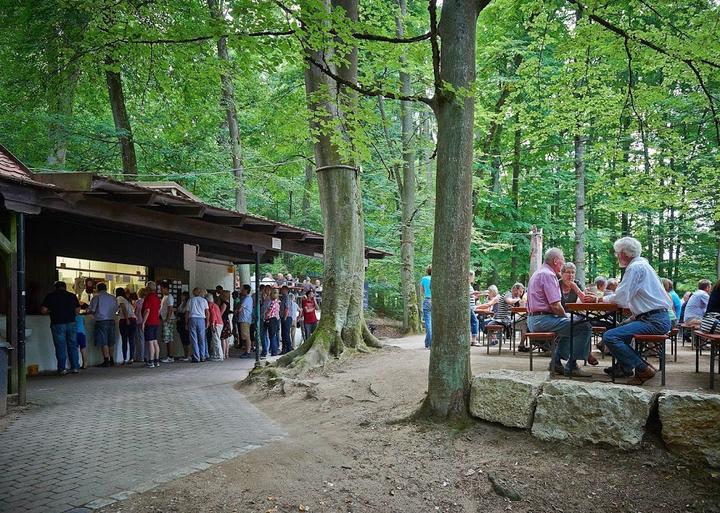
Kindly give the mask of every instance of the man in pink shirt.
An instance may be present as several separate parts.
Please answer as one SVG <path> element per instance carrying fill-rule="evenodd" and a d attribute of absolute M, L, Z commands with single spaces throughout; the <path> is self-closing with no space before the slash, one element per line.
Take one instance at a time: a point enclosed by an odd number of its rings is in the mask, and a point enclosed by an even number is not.
<path fill-rule="evenodd" d="M 591 377 L 590 373 L 584 371 L 578 367 L 576 361 L 584 359 L 589 353 L 591 334 L 591 327 L 589 323 L 583 321 L 573 324 L 573 354 L 570 356 L 570 320 L 561 303 L 561 295 L 558 274 L 565 262 L 563 252 L 558 248 L 550 248 L 545 254 L 544 264 L 534 273 L 529 282 L 527 296 L 528 322 L 528 328 L 530 332 L 555 332 L 558 336 L 558 349 L 552 360 L 554 372 L 577 377 Z M 568 360 L 563 370 L 561 359 Z"/>

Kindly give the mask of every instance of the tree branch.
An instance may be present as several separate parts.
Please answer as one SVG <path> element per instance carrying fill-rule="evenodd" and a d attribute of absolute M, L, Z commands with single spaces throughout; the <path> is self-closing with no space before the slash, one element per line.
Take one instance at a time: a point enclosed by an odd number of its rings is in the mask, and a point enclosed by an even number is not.
<path fill-rule="evenodd" d="M 666 49 L 653 42 L 639 36 L 634 35 L 605 19 L 593 14 L 589 14 L 589 18 L 614 33 L 624 38 L 630 39 L 638 43 L 666 56 L 683 62 L 689 65 L 694 60 L 685 57 L 677 56 L 672 54 Z M 695 59 L 716 69 L 720 69 L 720 64 L 700 58 L 702 59 Z M 566 0 L 570 3 L 574 4 L 582 9 L 589 9 L 578 0 Z"/>
<path fill-rule="evenodd" d="M 428 8 L 430 19 L 430 37 L 432 52 L 432 57 L 435 92 L 436 96 L 441 93 L 442 87 L 442 83 L 440 73 L 440 51 L 438 41 L 437 12 L 437 7 L 436 0 L 429 0 Z"/>
<path fill-rule="evenodd" d="M 310 65 L 317 67 L 320 71 L 340 84 L 344 85 L 363 95 L 371 97 L 382 96 L 397 100 L 417 102 L 425 103 L 432 108 L 435 105 L 433 99 L 417 95 L 403 95 L 388 91 L 383 91 L 377 88 L 368 88 L 344 79 L 334 72 L 327 66 L 314 60 L 306 51 L 306 59 Z"/>
<path fill-rule="evenodd" d="M 717 112 L 715 107 L 714 98 L 708 89 L 697 67 L 692 61 L 688 61 L 687 63 L 695 75 L 704 93 L 708 99 L 714 125 L 716 133 L 716 138 L 719 146 L 720 144 L 720 124 L 718 120 Z"/>

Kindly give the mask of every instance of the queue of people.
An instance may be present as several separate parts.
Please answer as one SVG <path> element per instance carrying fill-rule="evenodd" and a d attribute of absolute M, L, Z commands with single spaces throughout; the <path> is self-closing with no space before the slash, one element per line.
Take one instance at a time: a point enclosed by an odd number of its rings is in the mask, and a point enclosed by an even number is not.
<path fill-rule="evenodd" d="M 102 355 L 101 367 L 115 366 L 116 325 L 119 332 L 122 356 L 119 366 L 143 362 L 149 369 L 177 361 L 197 363 L 229 359 L 231 344 L 240 349 L 240 358 L 254 358 L 256 339 L 260 340 L 261 358 L 288 353 L 294 349 L 297 330 L 301 327 L 303 340 L 309 338 L 317 325 L 320 307 L 315 292 L 321 287 L 319 280 L 296 285 L 290 274 L 286 276 L 278 274 L 271 284 L 260 286 L 260 333 L 255 333 L 257 294 L 253 295 L 249 284 L 232 293 L 219 286 L 212 292 L 198 287 L 175 298 L 168 284 L 149 281 L 135 293 L 119 286 L 111 295 L 105 283 L 88 279 L 80 296 L 68 291 L 66 282 L 58 281 L 42 303 L 41 313 L 49 315 L 59 374 L 76 373 L 88 366 L 85 318 L 90 315 L 94 321 L 93 342 Z M 184 349 L 182 355 L 172 354 L 176 332 Z M 161 359 L 161 347 L 165 354 Z"/>

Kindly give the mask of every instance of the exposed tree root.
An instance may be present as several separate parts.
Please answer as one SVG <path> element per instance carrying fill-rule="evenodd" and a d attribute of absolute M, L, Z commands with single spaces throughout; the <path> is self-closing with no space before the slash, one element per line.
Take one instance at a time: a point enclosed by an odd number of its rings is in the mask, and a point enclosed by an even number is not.
<path fill-rule="evenodd" d="M 243 383 L 264 383 L 271 391 L 277 387 L 284 394 L 286 385 L 294 385 L 298 383 L 298 378 L 312 372 L 325 371 L 331 363 L 336 363 L 356 355 L 369 353 L 374 349 L 383 347 L 382 343 L 371 334 L 364 320 L 358 326 L 345 328 L 339 333 L 335 328 L 334 322 L 329 318 L 322 319 L 312 336 L 297 348 L 289 353 L 280 357 L 273 363 L 256 367 L 249 375 Z"/>

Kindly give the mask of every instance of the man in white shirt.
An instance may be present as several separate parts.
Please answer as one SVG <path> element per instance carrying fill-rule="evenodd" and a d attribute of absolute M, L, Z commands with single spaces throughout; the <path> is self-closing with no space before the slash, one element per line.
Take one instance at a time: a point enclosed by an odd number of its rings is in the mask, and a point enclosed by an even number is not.
<path fill-rule="evenodd" d="M 712 283 L 707 278 L 699 281 L 697 290 L 695 291 L 687 302 L 683 319 L 685 323 L 692 323 L 699 324 L 705 313 L 709 299 L 709 293 L 712 287 Z"/>
<path fill-rule="evenodd" d="M 171 354 L 171 345 L 174 339 L 175 317 L 174 297 L 170 292 L 169 283 L 163 282 L 161 286 L 162 299 L 161 300 L 160 315 L 162 323 L 162 335 L 163 341 L 166 347 L 166 357 L 160 361 L 167 364 L 175 361 Z"/>
<path fill-rule="evenodd" d="M 672 306 L 672 302 L 666 293 L 656 273 L 645 258 L 640 257 L 642 248 L 639 240 L 625 236 L 614 243 L 615 254 L 621 267 L 626 269 L 623 278 L 615 292 L 603 298 L 604 302 L 616 304 L 631 311 L 632 320 L 616 328 L 606 331 L 603 337 L 603 342 L 617 360 L 617 367 L 605 369 L 606 373 L 619 377 L 634 376 L 629 384 L 639 385 L 652 378 L 657 371 L 646 362 L 629 346 L 634 334 L 667 334 L 671 327 L 668 311 Z"/>

